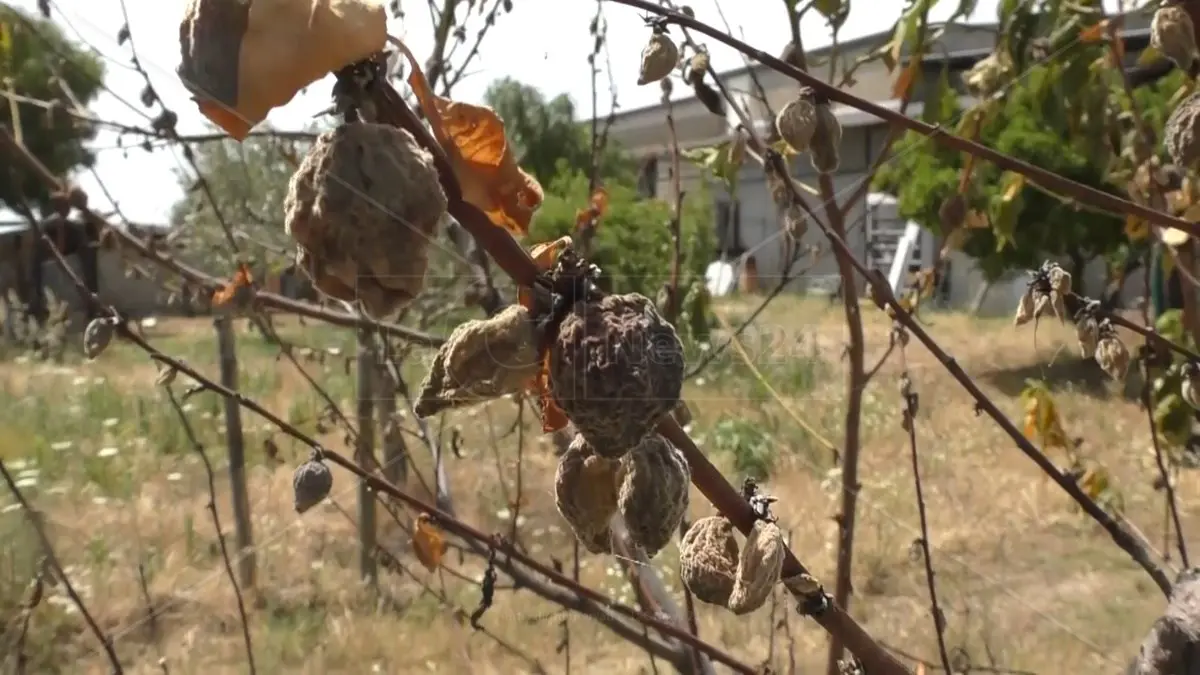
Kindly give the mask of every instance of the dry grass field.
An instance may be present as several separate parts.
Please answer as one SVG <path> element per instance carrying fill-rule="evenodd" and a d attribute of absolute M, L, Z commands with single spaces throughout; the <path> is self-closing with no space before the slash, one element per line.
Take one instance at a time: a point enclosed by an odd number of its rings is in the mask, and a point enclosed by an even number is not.
<path fill-rule="evenodd" d="M 155 365 L 129 345 L 115 345 L 97 361 L 55 366 L 8 358 L 0 368 L 0 455 L 41 510 L 60 556 L 132 672 L 185 674 L 246 673 L 238 616 L 208 513 L 206 476 L 155 380 Z M 1120 672 L 1165 601 L 1144 573 L 1034 467 L 914 339 L 906 362 L 921 398 L 918 433 L 933 548 L 949 646 L 973 664 L 1047 674 Z M 306 452 L 248 412 L 244 418 L 259 578 L 249 614 L 259 673 L 528 673 L 531 666 L 456 619 L 453 607 L 474 608 L 479 588 L 447 572 L 429 573 L 412 556 L 403 530 L 381 516 L 382 538 L 408 571 L 382 576 L 378 595 L 358 583 L 355 528 L 338 508 L 354 513 L 355 483 L 336 468 L 333 500 L 298 517 L 292 507 L 291 475 Z M 841 354 L 845 332 L 839 307 L 812 300 L 780 299 L 744 340 L 779 402 L 729 353 L 687 384 L 694 438 L 736 485 L 747 472 L 759 473 L 799 557 L 823 578 L 833 579 L 838 472 L 826 447 L 796 423 L 793 413 L 835 444 L 841 436 L 844 388 Z M 1051 381 L 1069 434 L 1083 438 L 1081 450 L 1114 474 L 1130 520 L 1162 551 L 1164 515 L 1145 416 L 1135 400 L 1136 382 L 1123 390 L 1075 352 L 1073 331 L 1056 323 L 1016 330 L 1006 321 L 930 312 L 927 327 L 1012 418 L 1021 417 L 1019 394 L 1027 377 Z M 857 531 L 852 611 L 878 639 L 910 653 L 937 660 L 922 565 L 912 553 L 918 519 L 897 383 L 904 364 L 898 353 L 884 366 L 864 396 L 861 512 Z M 529 551 L 540 560 L 571 560 L 571 541 L 555 510 L 551 489 L 556 458 L 529 413 L 522 434 L 512 433 L 519 408 L 509 399 L 446 415 L 445 430 L 460 429 L 464 456 L 446 460 L 459 517 L 487 532 L 509 528 L 520 457 L 523 491 L 518 529 Z M 787 631 L 777 626 L 788 605 L 780 596 L 779 605 L 740 619 L 719 608 L 699 607 L 700 634 L 753 665 L 772 658 L 777 672 L 786 672 L 790 639 L 798 672 L 821 672 L 827 636 L 792 613 Z M 242 390 L 314 435 L 322 403 L 289 362 L 239 324 Z M 60 584 L 36 612 L 28 640 L 32 673 L 106 673 L 104 656 L 66 600 Z M 501 590 L 482 624 L 556 673 L 563 671 L 556 608 L 525 591 Z M 0 612 L 6 639 L 37 556 L 36 541 L 10 495 L 0 495 Z M 583 615 L 570 618 L 572 672 L 651 673 L 649 658 Z M 209 320 L 166 319 L 146 331 L 151 343 L 216 377 L 216 340 Z M 218 487 L 226 488 L 220 399 L 205 392 L 187 404 L 218 469 Z M 353 356 L 353 333 L 281 320 L 284 336 Z M 613 559 L 585 556 L 582 582 L 634 602 Z M 334 357 L 311 367 L 324 387 L 353 410 L 354 373 Z M 1179 489 L 1187 533 L 1200 543 L 1200 479 L 1185 471 Z M 868 310 L 868 365 L 888 345 L 886 317 Z M 674 545 L 653 561 L 668 588 L 679 593 Z M 482 564 L 450 554 L 449 565 L 469 578 L 481 576 Z M 733 324 L 754 304 L 746 298 L 718 306 Z M 422 446 L 409 442 L 418 471 L 429 477 L 431 460 Z M 266 439 L 277 441 L 284 463 L 274 462 L 262 451 Z M 703 498 L 693 494 L 691 517 L 712 513 Z M 320 438 L 347 453 L 341 434 L 329 429 Z M 228 497 L 217 495 L 227 533 L 232 529 Z M 413 359 L 410 384 L 417 385 L 423 367 Z M 139 581 L 139 566 L 145 573 L 149 604 Z M 408 487 L 427 496 L 414 475 Z"/>

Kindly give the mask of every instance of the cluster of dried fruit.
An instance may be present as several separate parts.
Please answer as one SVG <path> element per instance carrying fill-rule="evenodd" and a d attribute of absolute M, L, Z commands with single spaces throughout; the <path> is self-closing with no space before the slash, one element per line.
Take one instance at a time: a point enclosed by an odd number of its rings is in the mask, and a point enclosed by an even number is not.
<path fill-rule="evenodd" d="M 801 87 L 797 97 L 786 105 L 777 115 L 775 122 L 778 133 L 791 149 L 798 153 L 808 152 L 813 167 L 820 173 L 835 173 L 840 166 L 840 145 L 842 137 L 842 127 L 826 101 L 820 100 L 811 87 Z"/>
<path fill-rule="evenodd" d="M 1094 358 L 1104 371 L 1117 380 L 1123 380 L 1127 374 L 1130 361 L 1130 354 L 1118 335 L 1111 321 L 1100 316 L 1100 303 L 1091 299 L 1075 310 L 1073 317 L 1079 347 L 1082 358 Z M 1019 326 L 1043 316 L 1048 308 L 1062 321 L 1067 314 L 1066 300 L 1071 294 L 1072 279 L 1070 274 L 1056 264 L 1046 260 L 1039 269 L 1032 272 L 1026 292 L 1022 295 L 1013 324 Z"/>
<path fill-rule="evenodd" d="M 557 508 L 585 549 L 593 553 L 611 553 L 611 521 L 618 513 L 626 525 L 630 540 L 651 558 L 665 547 L 679 527 L 688 505 L 690 469 L 683 455 L 660 435 L 654 434 L 645 438 L 631 450 L 618 454 L 610 447 L 603 450 L 591 445 L 581 434 L 577 434 L 560 458 L 555 479 L 555 498 Z"/>
<path fill-rule="evenodd" d="M 357 122 L 346 124 L 320 135 L 291 179 L 285 202 L 285 229 L 298 245 L 298 264 L 309 273 L 316 287 L 327 295 L 347 302 L 360 301 L 369 313 L 381 317 L 398 310 L 418 295 L 424 286 L 428 244 L 448 205 L 431 154 L 420 146 L 409 132 L 389 125 Z"/>
<path fill-rule="evenodd" d="M 1026 291 L 1021 297 L 1013 325 L 1020 326 L 1032 320 L 1041 318 L 1049 308 L 1061 321 L 1065 316 L 1065 299 L 1071 292 L 1072 276 L 1057 264 L 1047 262 L 1033 274 Z"/>
<path fill-rule="evenodd" d="M 782 532 L 774 523 L 762 520 L 756 522 L 743 547 L 739 548 L 732 523 L 723 516 L 711 516 L 695 521 L 682 539 L 680 550 L 680 572 L 682 580 L 692 594 L 703 602 L 726 607 L 737 614 L 745 614 L 760 608 L 770 596 L 773 588 L 780 579 L 785 552 L 785 544 Z"/>

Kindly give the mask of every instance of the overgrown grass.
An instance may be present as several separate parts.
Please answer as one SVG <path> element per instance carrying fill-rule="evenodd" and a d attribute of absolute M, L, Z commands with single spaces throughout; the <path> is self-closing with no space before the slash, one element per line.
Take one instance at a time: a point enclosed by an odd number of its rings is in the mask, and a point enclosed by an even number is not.
<path fill-rule="evenodd" d="M 58 366 L 14 357 L 0 364 L 0 454 L 45 518 L 59 554 L 133 673 L 155 671 L 161 654 L 173 673 L 244 672 L 237 615 L 207 512 L 207 478 L 159 388 L 153 363 L 128 345 L 116 344 L 95 363 L 72 358 Z M 935 363 L 914 345 L 906 362 L 922 398 L 918 429 L 935 556 L 951 646 L 965 651 L 973 663 L 1046 672 L 1116 672 L 1164 603 L 1137 568 L 1053 489 Z M 381 539 L 410 572 L 384 576 L 378 595 L 360 587 L 353 525 L 331 503 L 297 517 L 291 506 L 291 469 L 307 453 L 250 413 L 243 413 L 259 582 L 250 594 L 252 631 L 260 672 L 519 672 L 528 667 L 458 621 L 418 580 L 469 612 L 478 601 L 478 588 L 445 573 L 429 574 L 410 556 L 405 532 L 381 512 Z M 844 378 L 841 312 L 825 303 L 782 298 L 743 340 L 774 396 L 731 349 L 685 385 L 695 439 L 734 484 L 751 475 L 781 500 L 774 508 L 805 563 L 826 579 L 832 574 L 839 471 L 827 447 L 795 422 L 794 414 L 837 445 L 842 433 Z M 937 313 L 926 317 L 932 331 L 1012 417 L 1021 413 L 1011 382 L 1052 367 L 1064 421 L 1118 480 L 1130 517 L 1154 542 L 1162 542 L 1162 501 L 1155 491 L 1143 412 L 1060 348 L 1074 339 L 1067 328 L 1043 324 L 1036 342 L 1002 322 Z M 934 652 L 921 564 L 911 554 L 917 517 L 896 383 L 902 365 L 897 354 L 870 386 L 864 400 L 862 482 L 852 609 L 874 636 L 930 658 Z M 556 459 L 528 410 L 517 433 L 517 404 L 505 399 L 434 420 L 433 429 L 461 435 L 462 458 L 446 457 L 457 513 L 484 531 L 508 531 L 519 500 L 519 532 L 531 555 L 570 567 L 571 541 L 554 508 L 551 487 Z M 325 405 L 275 348 L 239 326 L 240 389 L 335 449 L 347 450 L 342 432 L 320 419 Z M 57 586 L 36 611 L 26 647 L 32 672 L 102 672 L 103 658 Z M 501 591 L 482 624 L 558 672 L 559 614 L 527 591 Z M 304 366 L 352 415 L 354 333 L 285 319 L 278 322 L 283 337 L 324 352 L 324 363 L 305 357 Z M 0 496 L 0 616 L 14 617 L 41 555 L 25 518 L 8 494 Z M 767 608 L 745 619 L 701 605 L 700 633 L 751 663 L 786 659 L 786 637 L 779 633 L 772 651 Z M 648 659 L 581 616 L 572 625 L 572 662 L 577 672 L 646 672 Z M 219 371 L 210 321 L 164 320 L 146 331 L 152 343 L 214 376 Z M 222 401 L 204 392 L 188 399 L 187 409 L 216 466 L 223 522 L 233 527 L 226 490 Z M 584 556 L 581 581 L 625 602 L 636 602 L 614 559 Z M 792 616 L 800 670 L 822 667 L 824 633 Z M 675 594 L 680 590 L 674 544 L 655 558 L 654 569 Z M 1180 487 L 1187 533 L 1196 534 L 1195 475 L 1183 474 Z M 886 348 L 887 321 L 868 315 L 869 363 Z M 333 502 L 353 515 L 355 483 L 336 471 Z M 412 434 L 406 436 L 418 472 L 431 481 L 431 458 Z M 740 298 L 717 307 L 732 324 L 749 313 L 753 301 Z M 482 574 L 481 561 L 449 555 L 449 564 L 471 579 Z M 157 614 L 152 632 L 137 570 L 140 564 Z M 0 647 L 11 662 L 15 624 L 9 620 Z M 691 518 L 712 514 L 703 497 L 693 491 Z M 407 372 L 414 389 L 424 369 L 415 358 Z M 282 464 L 263 451 L 268 438 L 279 446 Z M 692 362 L 713 345 L 694 345 Z M 428 495 L 414 474 L 408 488 Z M 523 493 L 517 499 L 518 453 Z"/>

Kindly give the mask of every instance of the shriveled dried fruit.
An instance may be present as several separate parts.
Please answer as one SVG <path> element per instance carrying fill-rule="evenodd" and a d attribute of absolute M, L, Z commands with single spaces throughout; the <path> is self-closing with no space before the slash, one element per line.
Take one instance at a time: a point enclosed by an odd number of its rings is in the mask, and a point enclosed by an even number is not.
<path fill-rule="evenodd" d="M 1014 326 L 1020 326 L 1032 320 L 1035 316 L 1035 301 L 1032 288 L 1025 291 L 1020 300 L 1014 320 Z"/>
<path fill-rule="evenodd" d="M 651 300 L 639 294 L 608 295 L 600 300 L 578 302 L 561 324 L 557 338 L 550 350 L 549 386 L 555 401 L 590 444 L 604 454 L 627 452 L 653 431 L 661 418 L 670 413 L 679 402 L 685 368 L 682 344 L 673 326 L 662 317 Z"/>
<path fill-rule="evenodd" d="M 779 581 L 785 552 L 785 543 L 783 533 L 777 525 L 761 520 L 756 522 L 741 552 L 735 578 L 735 583 L 728 601 L 728 608 L 736 614 L 745 614 L 760 608 L 770 596 L 774 585 Z"/>
<path fill-rule="evenodd" d="M 1151 24 L 1151 45 L 1178 66 L 1181 71 L 1192 74 L 1197 50 L 1193 23 L 1186 9 L 1179 5 L 1164 5 L 1155 12 Z"/>
<path fill-rule="evenodd" d="M 679 59 L 678 47 L 666 34 L 656 33 L 651 35 L 649 42 L 643 49 L 638 84 L 643 85 L 657 81 L 669 76 L 678 63 Z"/>
<path fill-rule="evenodd" d="M 709 67 L 710 61 L 709 54 L 705 51 L 698 51 L 692 57 L 689 63 L 688 72 L 688 80 L 689 84 L 693 84 L 699 81 L 702 81 Z"/>
<path fill-rule="evenodd" d="M 391 126 L 359 122 L 344 125 L 320 135 L 291 179 L 285 202 L 285 228 L 299 246 L 298 263 L 312 278 L 316 287 L 328 295 L 344 301 L 360 300 L 369 312 L 377 316 L 389 315 L 411 301 L 424 288 L 428 243 L 448 207 L 431 154 L 419 146 L 409 132 Z"/>
<path fill-rule="evenodd" d="M 817 124 L 811 140 L 810 155 L 811 165 L 820 173 L 831 174 L 837 172 L 840 165 L 840 147 L 843 131 L 840 123 L 832 111 L 828 103 L 818 103 L 817 107 Z"/>
<path fill-rule="evenodd" d="M 1104 371 L 1117 380 L 1124 380 L 1129 364 L 1130 356 L 1127 349 L 1114 332 L 1108 332 L 1100 337 L 1095 352 L 1095 359 Z"/>
<path fill-rule="evenodd" d="M 813 97 L 813 92 L 809 87 L 804 87 L 798 96 L 784 106 L 776 116 L 775 125 L 781 139 L 785 141 L 790 148 L 799 153 L 807 151 L 817 130 L 818 120 L 818 109 Z"/>
<path fill-rule="evenodd" d="M 521 390 L 540 371 L 541 365 L 538 349 L 538 334 L 527 307 L 515 303 L 491 318 L 469 320 L 456 328 L 439 350 L 423 383 L 413 411 L 420 417 L 426 417 L 447 409 L 475 404 Z"/>
<path fill-rule="evenodd" d="M 1195 169 L 1200 162 L 1200 92 L 1190 95 L 1177 105 L 1167 118 L 1163 130 L 1164 145 L 1173 162 L 1179 166 Z"/>
<path fill-rule="evenodd" d="M 1089 315 L 1077 319 L 1076 324 L 1077 339 L 1080 348 L 1081 356 L 1086 359 L 1094 356 L 1099 338 L 1099 328 L 1098 323 L 1095 317 Z"/>
<path fill-rule="evenodd" d="M 1200 410 L 1200 370 L 1195 363 L 1187 362 L 1182 368 L 1181 396 L 1189 405 L 1195 409 Z"/>
<path fill-rule="evenodd" d="M 319 458 L 314 457 L 297 467 L 293 474 L 294 506 L 297 513 L 302 514 L 325 499 L 332 489 L 333 479 L 331 471 Z"/>
<path fill-rule="evenodd" d="M 110 345 L 114 332 L 113 320 L 109 318 L 96 318 L 87 324 L 84 334 L 84 351 L 87 358 L 95 359 Z"/>
<path fill-rule="evenodd" d="M 611 551 L 609 524 L 618 507 L 618 481 L 620 462 L 600 456 L 582 436 L 577 434 L 559 460 L 555 480 L 555 499 L 557 508 L 585 549 L 593 553 L 606 553 Z"/>
<path fill-rule="evenodd" d="M 690 468 L 684 456 L 661 435 L 651 434 L 621 459 L 621 482 L 618 498 L 618 507 L 633 542 L 641 547 L 648 557 L 652 557 L 667 545 L 678 528 L 687 509 L 690 480 Z"/>
<path fill-rule="evenodd" d="M 1070 295 L 1072 288 L 1072 277 L 1068 272 L 1058 265 L 1055 265 L 1050 268 L 1048 273 L 1051 290 L 1063 297 Z"/>
<path fill-rule="evenodd" d="M 726 607 L 734 587 L 738 565 L 739 551 L 731 522 L 722 516 L 710 516 L 694 521 L 682 539 L 680 545 L 680 577 L 690 592 L 700 601 Z"/>

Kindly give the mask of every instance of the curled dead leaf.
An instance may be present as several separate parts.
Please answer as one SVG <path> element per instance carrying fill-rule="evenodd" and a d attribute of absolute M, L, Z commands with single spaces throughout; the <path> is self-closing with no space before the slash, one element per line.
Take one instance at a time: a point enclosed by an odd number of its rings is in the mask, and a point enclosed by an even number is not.
<path fill-rule="evenodd" d="M 422 512 L 418 517 L 414 525 L 412 537 L 412 546 L 414 553 L 423 566 L 431 572 L 439 567 L 447 547 L 444 537 L 430 515 Z"/>
<path fill-rule="evenodd" d="M 213 293 L 212 300 L 212 306 L 219 308 L 234 304 L 236 299 L 239 305 L 242 300 L 248 297 L 247 293 L 252 293 L 252 287 L 253 279 L 248 265 L 244 262 L 239 264 L 231 281 Z"/>
<path fill-rule="evenodd" d="M 519 167 L 506 137 L 504 123 L 494 111 L 487 107 L 452 101 L 434 94 L 412 52 L 399 40 L 388 38 L 408 60 L 412 69 L 407 81 L 413 90 L 437 140 L 447 154 L 462 191 L 463 199 L 482 210 L 492 223 L 520 236 L 526 235 L 534 213 L 543 201 L 544 193 L 537 180 Z"/>

